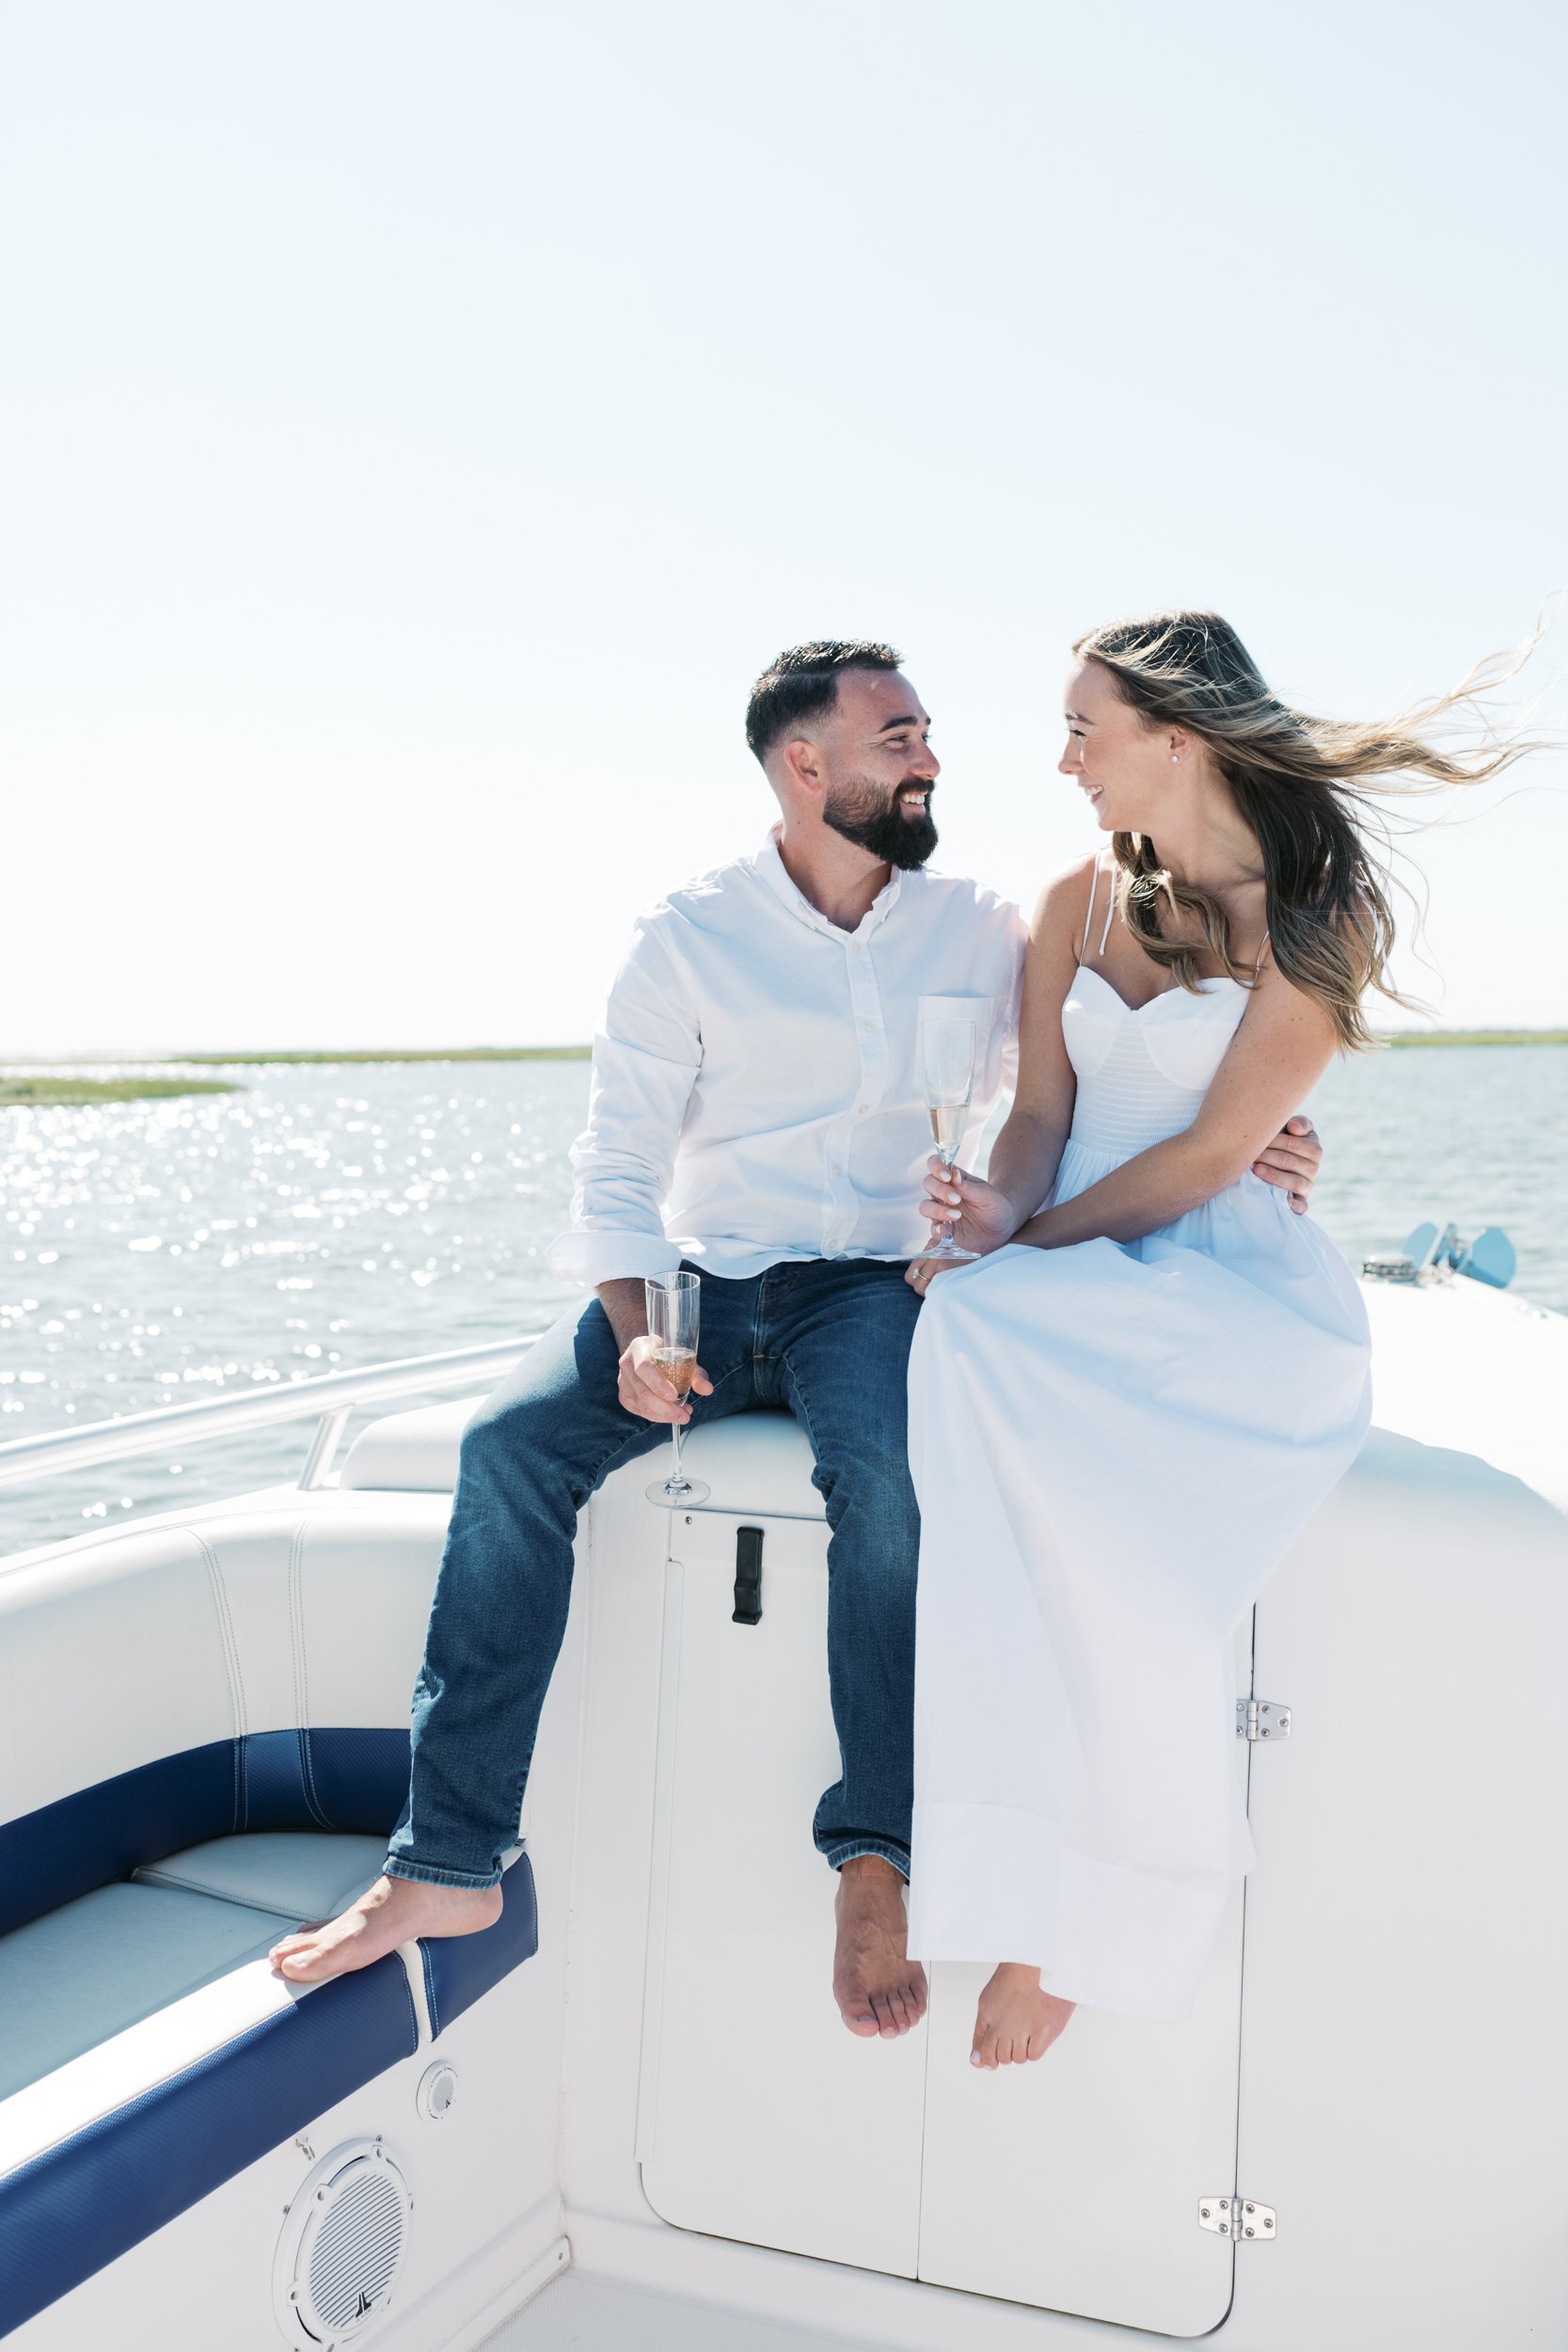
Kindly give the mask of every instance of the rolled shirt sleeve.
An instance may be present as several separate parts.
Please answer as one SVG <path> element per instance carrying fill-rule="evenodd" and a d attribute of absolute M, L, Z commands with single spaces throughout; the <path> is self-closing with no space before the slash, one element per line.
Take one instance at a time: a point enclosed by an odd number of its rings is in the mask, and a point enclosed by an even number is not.
<path fill-rule="evenodd" d="M 610 995 L 603 1029 L 594 1037 L 589 1121 L 569 1154 L 576 1178 L 569 1231 L 552 1245 L 547 1257 L 555 1274 L 588 1285 L 673 1271 L 681 1253 L 665 1236 L 663 1215 L 682 1128 L 702 1061 L 701 1027 L 694 998 L 680 970 L 657 933 L 657 912 L 640 925 Z"/>

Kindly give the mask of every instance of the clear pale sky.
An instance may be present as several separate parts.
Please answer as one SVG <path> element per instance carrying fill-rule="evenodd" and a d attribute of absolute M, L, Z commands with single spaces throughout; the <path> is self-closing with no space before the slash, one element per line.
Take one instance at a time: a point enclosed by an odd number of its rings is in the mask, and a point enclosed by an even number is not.
<path fill-rule="evenodd" d="M 1012 0 L 268 0 L 268 6 L 55 0 L 6 11 L 0 34 L 0 264 L 6 510 L 0 539 L 0 793 L 4 794 L 0 1049 L 10 1054 L 582 1040 L 638 907 L 761 837 L 772 807 L 740 735 L 749 682 L 780 645 L 824 633 L 893 638 L 936 720 L 943 864 L 1023 896 L 1093 837 L 1081 800 L 1054 772 L 1067 642 L 1091 621 L 1168 601 L 1222 609 L 1287 695 L 1337 715 L 1369 715 L 1449 683 L 1479 655 L 1522 637 L 1568 571 L 1561 150 L 1568 43 L 1560 7 Z M 1568 861 L 1568 758 L 1557 754 L 1422 844 L 1436 976 L 1403 967 L 1454 1025 L 1568 1022 L 1560 880 Z M 1568 734 L 1568 619 L 1532 670 L 1542 723 Z"/>

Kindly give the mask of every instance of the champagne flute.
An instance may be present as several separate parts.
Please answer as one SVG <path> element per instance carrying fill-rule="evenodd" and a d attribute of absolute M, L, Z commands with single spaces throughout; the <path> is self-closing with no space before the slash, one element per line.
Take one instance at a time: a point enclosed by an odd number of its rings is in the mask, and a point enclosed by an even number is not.
<path fill-rule="evenodd" d="M 975 1057 L 975 1027 L 972 1021 L 934 1009 L 921 1013 L 920 1048 L 926 1096 L 938 1154 L 948 1182 L 955 1181 L 957 1153 L 971 1100 Z M 956 1243 L 952 1219 L 942 1227 L 941 1239 L 917 1254 L 921 1259 L 948 1263 L 971 1260 L 979 1254 Z"/>
<path fill-rule="evenodd" d="M 699 1328 L 700 1277 L 693 1272 L 680 1271 L 646 1279 L 645 1298 L 648 1332 L 656 1343 L 652 1360 L 683 1403 L 687 1401 L 696 1369 Z M 709 1486 L 686 1475 L 681 1455 L 681 1424 L 672 1424 L 674 1459 L 673 1471 L 667 1479 L 655 1481 L 646 1488 L 647 1499 L 657 1503 L 673 1508 L 707 1502 Z"/>

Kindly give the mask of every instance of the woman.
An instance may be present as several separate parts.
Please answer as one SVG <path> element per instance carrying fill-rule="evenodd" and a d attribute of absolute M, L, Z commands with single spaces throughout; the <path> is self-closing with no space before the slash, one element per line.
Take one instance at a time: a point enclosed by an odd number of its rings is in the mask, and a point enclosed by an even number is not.
<path fill-rule="evenodd" d="M 929 1294 L 911 1353 L 910 1444 L 922 1518 L 910 1950 L 922 1958 L 1000 1962 L 980 1999 L 971 2062 L 987 2067 L 1040 2057 L 1079 2003 L 1174 2019 L 1190 2010 L 1221 1916 L 1253 1854 L 1235 1767 L 1233 1636 L 1278 1557 L 1357 1454 L 1370 1415 L 1368 1325 L 1355 1279 L 1325 1237 L 1250 1168 L 1338 1051 L 1369 1043 L 1361 995 L 1387 983 L 1393 920 L 1366 836 L 1364 794 L 1370 780 L 1475 781 L 1508 764 L 1517 746 L 1449 757 L 1429 739 L 1432 723 L 1463 701 L 1473 680 L 1401 726 L 1338 725 L 1303 718 L 1273 696 L 1233 630 L 1215 615 L 1179 611 L 1093 631 L 1076 644 L 1061 771 L 1079 784 L 1112 846 L 1047 886 L 1031 930 L 1016 1104 L 991 1154 L 989 1181 L 932 1173 L 924 1208 L 981 1258 L 946 1273 L 916 1261 L 909 1279 Z"/>

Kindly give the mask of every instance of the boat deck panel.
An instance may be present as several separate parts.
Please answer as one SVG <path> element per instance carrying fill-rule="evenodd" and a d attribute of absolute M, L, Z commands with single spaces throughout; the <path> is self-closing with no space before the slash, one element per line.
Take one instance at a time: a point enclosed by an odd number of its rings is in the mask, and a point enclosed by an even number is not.
<path fill-rule="evenodd" d="M 478 2352 L 885 2352 L 885 2345 L 748 2314 L 721 2305 L 697 2301 L 572 2269 L 547 2288 L 480 2346 Z"/>

